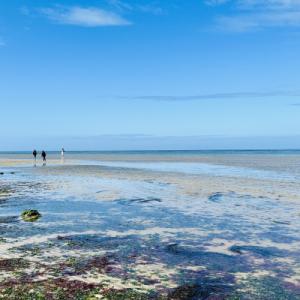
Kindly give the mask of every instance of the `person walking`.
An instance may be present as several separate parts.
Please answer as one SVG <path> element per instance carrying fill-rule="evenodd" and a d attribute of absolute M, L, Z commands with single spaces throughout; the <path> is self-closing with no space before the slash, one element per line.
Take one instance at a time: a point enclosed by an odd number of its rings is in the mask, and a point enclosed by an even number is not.
<path fill-rule="evenodd" d="M 37 155 L 37 151 L 34 149 L 32 153 L 35 161 L 36 161 Z"/>
<path fill-rule="evenodd" d="M 43 161 L 43 165 L 47 164 L 46 163 L 46 155 L 47 155 L 45 151 L 43 150 L 41 154 Z"/>
<path fill-rule="evenodd" d="M 34 167 L 36 167 L 37 151 L 34 149 L 32 153 L 34 158 Z"/>
<path fill-rule="evenodd" d="M 62 147 L 61 152 L 61 163 L 64 164 L 65 160 L 64 153 L 65 155 L 65 151 L 64 147 Z"/>

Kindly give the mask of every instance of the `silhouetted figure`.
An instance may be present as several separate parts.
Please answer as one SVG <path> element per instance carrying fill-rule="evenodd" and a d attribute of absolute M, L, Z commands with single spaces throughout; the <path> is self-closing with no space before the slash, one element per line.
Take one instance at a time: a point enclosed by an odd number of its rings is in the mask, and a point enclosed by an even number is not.
<path fill-rule="evenodd" d="M 43 165 L 47 164 L 46 163 L 46 152 L 43 150 L 41 154 L 43 161 Z"/>
<path fill-rule="evenodd" d="M 35 161 L 36 161 L 37 155 L 37 151 L 34 149 L 32 153 Z"/>
<path fill-rule="evenodd" d="M 63 164 L 65 161 L 64 157 L 65 153 L 65 150 L 62 146 L 61 153 L 61 163 Z"/>
<path fill-rule="evenodd" d="M 34 149 L 32 153 L 34 158 L 34 167 L 36 167 L 37 151 Z"/>

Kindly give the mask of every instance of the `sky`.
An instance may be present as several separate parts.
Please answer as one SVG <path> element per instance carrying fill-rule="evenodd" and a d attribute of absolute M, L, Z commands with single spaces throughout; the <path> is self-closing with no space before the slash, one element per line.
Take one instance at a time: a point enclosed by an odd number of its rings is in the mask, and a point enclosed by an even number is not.
<path fill-rule="evenodd" d="M 54 150 L 63 147 L 74 150 L 187 149 L 213 149 L 300 148 L 300 0 L 163 0 L 61 0 L 53 1 L 31 0 L 0 0 L 0 151 L 17 150 L 28 150 L 35 148 Z"/>

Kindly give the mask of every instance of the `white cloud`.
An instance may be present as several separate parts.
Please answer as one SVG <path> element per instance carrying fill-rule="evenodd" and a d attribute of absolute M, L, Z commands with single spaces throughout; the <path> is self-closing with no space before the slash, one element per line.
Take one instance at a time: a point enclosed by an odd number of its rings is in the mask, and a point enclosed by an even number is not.
<path fill-rule="evenodd" d="M 223 30 L 241 32 L 273 27 L 300 27 L 300 0 L 208 0 L 210 5 L 215 5 L 230 4 L 231 14 L 220 16 L 215 19 L 215 24 L 218 30 Z"/>
<path fill-rule="evenodd" d="M 257 7 L 266 8 L 292 8 L 299 7 L 300 5 L 300 0 L 206 0 L 205 2 L 210 5 L 221 5 L 227 3 L 235 4 L 237 6 L 241 8 L 243 7 L 246 8 L 259 8 Z"/>
<path fill-rule="evenodd" d="M 236 99 L 261 99 L 279 97 L 300 97 L 300 91 L 294 90 L 296 91 L 286 91 L 255 91 L 233 92 L 225 92 L 211 93 L 191 95 L 150 95 L 128 96 L 123 96 L 117 97 L 121 99 L 136 100 L 161 101 L 190 101 L 209 100 L 213 100 Z"/>
<path fill-rule="evenodd" d="M 108 3 L 112 6 L 116 8 L 121 11 L 124 10 L 133 10 L 133 6 L 132 5 L 127 3 L 123 1 L 117 0 L 107 0 Z"/>
<path fill-rule="evenodd" d="M 159 7 L 149 4 L 145 5 L 138 5 L 136 9 L 141 12 L 146 13 L 150 13 L 155 15 L 159 15 L 163 14 L 163 9 L 160 7 Z"/>
<path fill-rule="evenodd" d="M 245 0 L 241 1 L 241 0 L 237 2 L 242 6 L 254 7 L 258 7 L 273 8 L 292 8 L 299 7 L 300 5 L 300 0 Z"/>
<path fill-rule="evenodd" d="M 139 3 L 132 3 L 130 4 L 122 0 L 107 0 L 108 3 L 112 6 L 120 11 L 128 11 L 135 12 L 133 11 L 144 13 L 149 13 L 155 15 L 160 15 L 164 13 L 164 11 L 162 7 L 158 6 L 156 2 L 151 1 L 147 1 L 146 4 Z"/>
<path fill-rule="evenodd" d="M 218 29 L 240 32 L 246 31 L 257 30 L 270 27 L 300 27 L 300 11 L 290 11 L 278 12 L 265 12 L 241 14 L 237 15 L 229 16 L 223 16 L 216 19 L 216 24 Z"/>
<path fill-rule="evenodd" d="M 215 6 L 223 4 L 229 2 L 229 0 L 207 0 L 204 2 L 208 5 Z"/>
<path fill-rule="evenodd" d="M 116 13 L 93 7 L 86 8 L 77 6 L 75 7 L 67 7 L 45 8 L 40 11 L 53 21 L 62 24 L 74 25 L 88 27 L 113 26 L 119 26 L 128 25 L 131 23 L 126 20 Z"/>

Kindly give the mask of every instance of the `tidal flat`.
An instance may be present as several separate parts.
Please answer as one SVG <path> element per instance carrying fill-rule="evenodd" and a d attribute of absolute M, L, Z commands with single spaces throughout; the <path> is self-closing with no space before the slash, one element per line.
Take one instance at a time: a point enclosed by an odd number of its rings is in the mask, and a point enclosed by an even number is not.
<path fill-rule="evenodd" d="M 159 300 L 192 299 L 250 299 L 300 299 L 300 152 L 233 152 L 187 152 L 68 153 L 64 160 L 60 160 L 58 153 L 50 153 L 46 167 L 39 162 L 34 166 L 30 154 L 0 154 L 0 299 L 155 299 Z M 27 210 L 36 210 L 41 216 L 32 222 L 23 221 L 21 213 Z"/>

